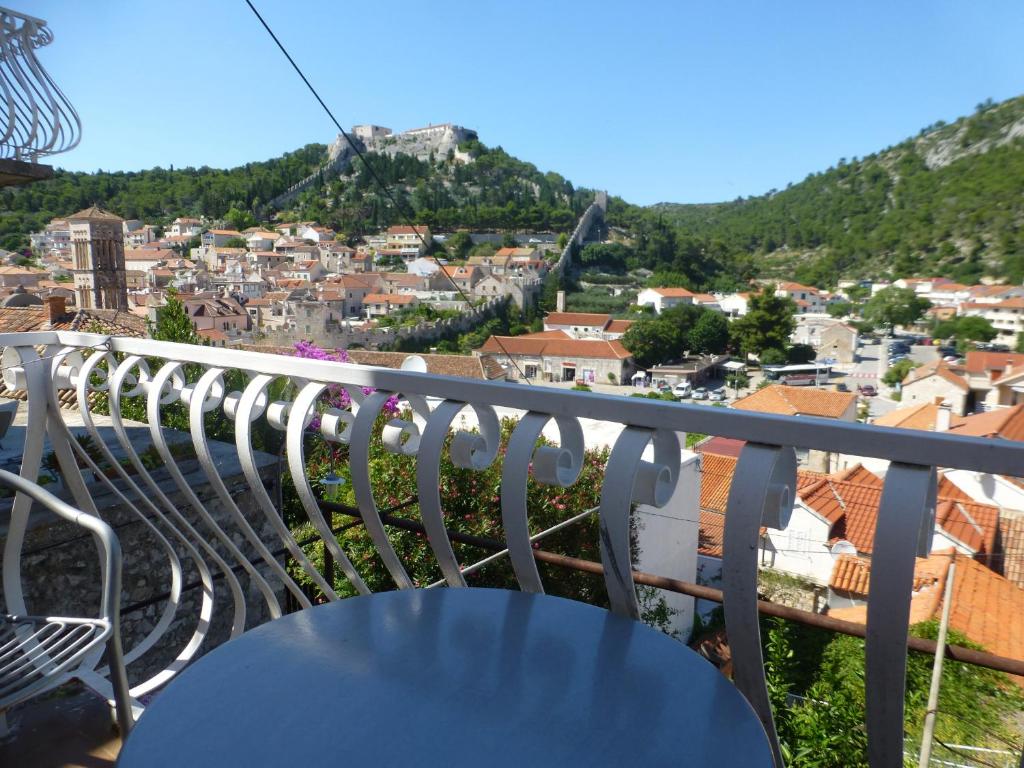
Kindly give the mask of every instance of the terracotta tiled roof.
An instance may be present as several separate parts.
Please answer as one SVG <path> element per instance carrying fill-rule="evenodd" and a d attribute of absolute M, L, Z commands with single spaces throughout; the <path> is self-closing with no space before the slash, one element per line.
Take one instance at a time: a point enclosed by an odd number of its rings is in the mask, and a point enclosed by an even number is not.
<path fill-rule="evenodd" d="M 944 586 L 949 563 L 955 559 L 956 569 L 953 581 L 950 627 L 991 653 L 1015 659 L 1024 659 L 1024 589 L 963 554 L 947 552 L 934 553 L 929 559 L 916 561 L 915 577 L 933 574 L 937 577 L 932 585 L 924 587 L 915 592 L 911 602 L 911 624 L 940 618 L 944 599 Z M 832 617 L 866 624 L 867 605 L 829 611 Z M 1013 681 L 1024 686 L 1024 678 L 1014 676 Z"/>
<path fill-rule="evenodd" d="M 987 371 L 1002 371 L 1009 365 L 1015 368 L 1024 367 L 1024 354 L 1016 353 L 1001 353 L 972 350 L 967 353 L 964 366 L 968 373 L 983 373 Z"/>
<path fill-rule="evenodd" d="M 67 221 L 82 220 L 98 220 L 123 221 L 122 217 L 94 205 L 67 217 Z"/>
<path fill-rule="evenodd" d="M 787 415 L 803 415 L 836 418 L 843 416 L 848 410 L 851 403 L 856 401 L 856 394 L 823 390 L 811 387 L 793 387 L 782 385 L 771 385 L 755 392 L 735 402 L 732 407 L 737 409 Z"/>
<path fill-rule="evenodd" d="M 961 500 L 939 500 L 936 509 L 936 522 L 946 532 L 978 553 L 993 553 L 998 530 L 999 511 L 997 507 Z"/>
<path fill-rule="evenodd" d="M 678 287 L 660 287 L 651 289 L 665 298 L 680 298 L 695 297 L 694 293 L 684 288 Z"/>
<path fill-rule="evenodd" d="M 949 431 L 953 434 L 983 437 L 998 437 L 1011 440 L 1024 440 L 1024 403 L 1011 407 L 998 409 L 984 413 L 971 415 L 964 418 L 962 422 Z"/>
<path fill-rule="evenodd" d="M 425 236 L 430 229 L 426 226 L 415 227 L 403 225 L 396 225 L 388 228 L 387 233 L 389 235 L 418 235 Z"/>
<path fill-rule="evenodd" d="M 869 593 L 871 559 L 853 555 L 840 555 L 835 562 L 829 584 L 830 589 L 865 598 Z M 945 566 L 953 549 L 947 549 L 938 557 L 945 556 L 945 561 L 935 557 L 927 559 L 917 558 L 912 589 L 916 591 L 935 585 L 945 574 Z"/>
<path fill-rule="evenodd" d="M 819 289 L 794 282 L 790 282 L 782 282 L 778 284 L 777 289 L 791 292 L 795 291 L 813 293 L 818 293 Z"/>
<path fill-rule="evenodd" d="M 836 591 L 859 596 L 867 595 L 868 591 L 870 572 L 870 560 L 853 555 L 840 555 L 834 565 L 829 584 L 830 588 Z"/>
<path fill-rule="evenodd" d="M 634 321 L 621 319 L 612 319 L 604 329 L 607 333 L 625 333 L 632 325 Z"/>
<path fill-rule="evenodd" d="M 410 295 L 390 293 L 375 293 L 371 294 L 367 294 L 364 299 L 364 303 L 369 304 L 408 304 L 415 301 L 415 297 Z"/>
<path fill-rule="evenodd" d="M 935 426 L 939 409 L 939 405 L 935 403 L 923 403 L 897 409 L 875 419 L 873 423 L 878 426 L 913 429 L 928 431 L 935 431 Z M 958 425 L 963 422 L 963 417 L 951 413 L 950 418 L 950 426 Z"/>
<path fill-rule="evenodd" d="M 738 459 L 734 457 L 708 453 L 702 454 L 700 465 L 701 474 L 700 497 L 700 508 L 721 513 L 725 513 L 727 500 Z"/>
<path fill-rule="evenodd" d="M 632 355 L 617 341 L 610 341 L 595 339 L 582 339 L 543 337 L 533 334 L 525 336 L 511 337 L 499 337 L 491 336 L 478 351 L 483 353 L 516 355 L 545 356 L 609 359 L 628 359 Z"/>
<path fill-rule="evenodd" d="M 1024 513 L 1004 513 L 1000 520 L 1001 547 L 1003 557 L 996 563 L 997 569 L 1008 579 L 1020 587 L 1024 588 Z"/>
<path fill-rule="evenodd" d="M 694 449 L 699 453 L 711 453 L 734 457 L 738 457 L 746 441 L 718 436 L 713 436 L 698 445 Z"/>
<path fill-rule="evenodd" d="M 963 377 L 957 374 L 955 369 L 941 359 L 933 361 L 910 370 L 902 382 L 904 386 L 924 379 L 933 375 L 938 376 L 964 391 L 969 391 L 969 385 Z"/>
<path fill-rule="evenodd" d="M 830 541 L 847 540 L 862 554 L 870 554 L 873 550 L 875 530 L 882 491 L 882 482 L 866 484 L 828 478 L 804 490 L 800 495 L 806 506 L 831 523 Z M 936 523 L 941 529 L 973 551 L 982 554 L 990 554 L 994 551 L 999 514 L 998 507 L 957 499 L 939 497 L 936 510 Z"/>
<path fill-rule="evenodd" d="M 550 325 L 590 326 L 603 328 L 612 320 L 608 314 L 589 313 L 563 312 L 554 312 L 548 314 L 544 319 L 544 323 Z"/>
<path fill-rule="evenodd" d="M 135 261 L 145 261 L 168 260 L 177 258 L 178 254 L 173 249 L 125 249 L 124 253 L 126 262 Z"/>
<path fill-rule="evenodd" d="M 833 480 L 855 483 L 868 486 L 881 488 L 883 484 L 883 480 L 877 475 L 866 468 L 862 464 L 858 463 L 842 471 L 835 473 L 831 476 Z"/>
<path fill-rule="evenodd" d="M 704 555 L 719 558 L 723 558 L 724 524 L 724 514 L 717 512 L 701 509 L 699 516 L 698 547 L 698 552 Z"/>

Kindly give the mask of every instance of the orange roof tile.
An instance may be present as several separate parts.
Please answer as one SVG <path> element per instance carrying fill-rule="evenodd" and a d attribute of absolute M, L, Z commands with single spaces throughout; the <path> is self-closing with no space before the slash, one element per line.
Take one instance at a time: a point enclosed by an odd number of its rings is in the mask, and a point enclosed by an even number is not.
<path fill-rule="evenodd" d="M 965 361 L 965 368 L 968 373 L 983 373 L 987 371 L 1002 371 L 1009 365 L 1015 368 L 1019 368 L 1024 365 L 1024 354 L 1018 353 L 1003 353 L 972 350 L 967 353 Z"/>
<path fill-rule="evenodd" d="M 873 423 L 878 426 L 934 431 L 940 406 L 936 403 L 922 403 L 920 404 L 897 409 L 875 419 Z M 958 425 L 963 422 L 963 417 L 951 413 L 950 418 L 950 426 Z"/>
<path fill-rule="evenodd" d="M 665 298 L 685 298 L 695 296 L 694 293 L 684 288 L 678 287 L 660 287 L 651 289 Z"/>
<path fill-rule="evenodd" d="M 969 416 L 965 417 L 962 422 L 955 427 L 951 427 L 950 432 L 954 434 L 981 437 L 997 437 L 1010 440 L 1024 440 L 1024 403 L 1018 405 Z"/>
<path fill-rule="evenodd" d="M 1024 588 L 1024 515 L 1009 513 L 1000 517 L 1000 528 L 1002 551 L 1003 556 L 997 564 L 998 568 L 1003 575 L 1018 586 Z"/>
<path fill-rule="evenodd" d="M 604 329 L 608 333 L 625 333 L 632 325 L 634 321 L 630 320 L 616 319 L 612 319 Z"/>
<path fill-rule="evenodd" d="M 734 457 L 708 453 L 703 453 L 700 464 L 701 477 L 700 492 L 700 508 L 721 513 L 725 513 L 727 500 L 738 459 Z"/>
<path fill-rule="evenodd" d="M 811 387 L 794 387 L 782 385 L 771 385 L 755 392 L 735 402 L 733 408 L 745 410 L 788 415 L 802 415 L 838 418 L 846 414 L 851 404 L 856 401 L 857 394 L 822 390 Z"/>
<path fill-rule="evenodd" d="M 940 377 L 964 391 L 969 391 L 969 386 L 966 380 L 955 372 L 954 368 L 941 359 L 933 361 L 910 370 L 902 383 L 905 386 L 935 375 Z"/>
<path fill-rule="evenodd" d="M 935 553 L 927 559 L 918 559 L 915 569 L 915 581 L 934 577 L 933 584 L 917 589 L 912 597 L 910 624 L 940 618 L 944 597 L 944 586 L 950 561 L 956 563 L 950 609 L 950 627 L 991 653 L 1015 659 L 1024 659 L 1024 589 L 967 556 L 947 550 Z M 867 605 L 829 611 L 830 615 L 843 620 L 866 623 Z M 1024 678 L 1013 677 L 1014 682 L 1024 687 Z"/>
<path fill-rule="evenodd" d="M 527 336 L 511 337 L 499 337 L 491 336 L 478 351 L 486 353 L 515 355 L 546 356 L 611 359 L 628 359 L 632 355 L 617 341 L 545 337 L 538 338 L 535 333 Z"/>

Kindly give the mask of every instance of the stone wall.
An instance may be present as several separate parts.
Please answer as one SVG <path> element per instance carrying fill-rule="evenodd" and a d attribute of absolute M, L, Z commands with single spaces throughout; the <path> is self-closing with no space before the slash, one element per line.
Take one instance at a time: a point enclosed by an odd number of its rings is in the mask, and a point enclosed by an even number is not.
<path fill-rule="evenodd" d="M 253 341 L 253 345 L 273 347 L 289 346 L 299 341 L 308 340 L 326 348 L 347 348 L 355 344 L 368 349 L 378 349 L 383 346 L 390 346 L 404 339 L 422 343 L 431 343 L 472 330 L 496 314 L 500 308 L 509 302 L 511 298 L 507 295 L 493 298 L 479 306 L 470 308 L 457 317 L 434 321 L 422 322 L 412 326 L 398 328 L 388 327 L 363 330 L 343 327 L 331 328 L 324 327 L 308 332 L 297 329 L 280 329 L 266 330 L 262 337 Z"/>
<path fill-rule="evenodd" d="M 21 571 L 27 609 L 35 615 L 97 616 L 101 594 L 98 552 L 92 538 L 79 527 L 58 519 L 36 505 L 22 549 Z M 89 486 L 102 518 L 113 527 L 121 543 L 124 561 L 122 583 L 122 628 L 125 652 L 129 652 L 155 626 L 165 608 L 172 578 L 169 558 L 147 520 L 173 541 L 169 528 L 135 498 L 123 480 L 116 484 L 145 514 L 145 520 L 116 497 L 106 486 L 94 480 Z M 173 544 L 182 564 L 184 589 L 172 623 L 157 644 L 129 666 L 129 679 L 133 686 L 165 668 L 187 644 L 198 624 L 202 595 L 197 567 L 179 541 Z M 236 464 L 233 446 L 213 443 L 212 448 L 226 486 L 237 507 L 273 552 L 282 547 Z M 231 512 L 214 492 L 196 460 L 182 462 L 180 469 L 207 510 L 253 563 L 259 560 L 233 521 Z M 234 607 L 228 585 L 216 565 L 204 556 L 212 571 L 214 603 L 210 631 L 199 652 L 203 654 L 228 639 Z M 164 469 L 153 473 L 163 491 L 179 511 L 207 541 L 215 541 L 209 527 L 203 523 Z M 247 629 L 270 619 L 266 601 L 245 573 L 237 568 L 238 578 L 246 597 Z M 271 499 L 276 497 L 279 475 L 275 458 L 262 454 L 258 458 Z M 264 564 L 258 570 L 267 578 L 283 607 L 285 594 L 280 582 L 268 575 L 269 567 Z M 237 564 L 219 543 L 214 547 L 233 567 Z M 73 502 L 59 487 L 51 484 L 46 487 Z M 6 528 L 0 537 L 0 549 L 5 542 Z"/>

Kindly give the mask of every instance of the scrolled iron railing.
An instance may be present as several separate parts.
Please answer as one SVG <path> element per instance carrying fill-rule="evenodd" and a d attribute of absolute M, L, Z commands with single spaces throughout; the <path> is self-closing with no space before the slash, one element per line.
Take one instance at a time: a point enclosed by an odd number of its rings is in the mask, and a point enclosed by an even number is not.
<path fill-rule="evenodd" d="M 0 158 L 36 163 L 39 158 L 70 150 L 79 144 L 81 134 L 81 122 L 73 106 L 38 60 L 36 51 L 52 42 L 53 34 L 43 20 L 5 8 L 0 7 L 0 107 L 4 111 L 0 137 Z"/>
<path fill-rule="evenodd" d="M 767 699 L 758 623 L 756 538 L 762 525 L 784 528 L 796 493 L 795 447 L 890 460 L 876 532 L 875 574 L 883 574 L 887 588 L 871 596 L 866 634 L 867 722 L 871 766 L 900 764 L 903 747 L 903 698 L 913 566 L 934 527 L 936 466 L 1015 475 L 1024 467 L 1024 444 L 878 427 L 830 420 L 788 417 L 375 368 L 331 361 L 82 333 L 55 331 L 0 335 L 6 386 L 27 391 L 26 439 L 20 476 L 36 482 L 47 442 L 76 506 L 95 515 L 99 491 L 112 497 L 150 531 L 170 576 L 166 597 L 147 632 L 126 651 L 126 663 L 139 662 L 166 643 L 175 644 L 170 662 L 130 688 L 136 698 L 155 691 L 211 645 L 213 618 L 226 617 L 228 637 L 236 637 L 258 620 L 276 618 L 291 604 L 305 609 L 313 603 L 303 581 L 314 584 L 324 600 L 338 600 L 338 575 L 357 593 L 370 591 L 361 562 L 353 562 L 334 534 L 334 520 L 306 470 L 310 440 L 346 447 L 358 515 L 394 588 L 416 587 L 394 539 L 394 524 L 370 473 L 370 440 L 413 461 L 421 528 L 448 587 L 464 587 L 468 564 L 458 561 L 440 492 L 443 457 L 470 474 L 485 470 L 499 459 L 499 408 L 513 409 L 520 415 L 500 457 L 500 504 L 505 549 L 520 588 L 544 591 L 530 528 L 526 482 L 563 489 L 578 483 L 584 461 L 583 419 L 621 425 L 604 467 L 598 509 L 601 561 L 585 568 L 604 577 L 613 612 L 638 617 L 637 583 L 649 584 L 654 577 L 634 573 L 630 521 L 635 507 L 665 508 L 681 490 L 681 431 L 746 440 L 731 489 L 725 521 L 722 597 L 736 683 L 773 736 L 773 716 Z M 281 468 L 288 471 L 304 521 L 301 533 L 284 521 L 279 500 L 265 484 L 268 466 L 254 446 L 257 430 L 271 430 L 281 436 Z M 172 409 L 190 440 L 196 468 L 186 472 L 174 449 L 180 434 L 164 424 Z M 254 504 L 241 510 L 224 473 L 224 451 L 229 452 Z M 68 390 L 75 392 L 81 424 L 92 446 L 78 439 L 60 406 Z M 159 458 L 159 471 L 143 458 L 128 429 L 145 432 Z M 211 440 L 207 430 L 213 418 L 231 421 L 232 446 Z M 310 534 L 320 538 L 324 563 L 337 565 L 339 574 L 322 572 L 305 545 Z M 129 398 L 146 412 L 131 426 L 123 413 Z M 199 616 L 184 636 L 171 633 L 189 611 Z M 201 585 L 192 607 L 184 597 L 190 579 Z M 471 411 L 478 429 L 460 428 L 460 415 Z M 21 569 L 7 561 L 3 578 L 14 579 Z M 195 473 L 212 493 L 199 494 Z M 255 617 L 250 603 L 254 596 L 263 606 Z M 538 446 L 541 433 L 556 437 Z"/>

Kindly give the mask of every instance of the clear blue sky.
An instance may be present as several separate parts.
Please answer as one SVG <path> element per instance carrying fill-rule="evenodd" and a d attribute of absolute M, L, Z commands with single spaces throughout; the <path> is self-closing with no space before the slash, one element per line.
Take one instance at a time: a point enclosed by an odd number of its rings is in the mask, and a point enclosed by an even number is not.
<path fill-rule="evenodd" d="M 897 142 L 937 119 L 953 120 L 989 96 L 999 100 L 1024 93 L 1024 1 L 855 2 L 622 2 L 394 0 L 367 2 L 312 0 L 258 0 L 257 5 L 345 126 L 367 121 L 399 129 L 448 121 L 476 128 L 482 140 L 582 185 L 607 189 L 637 203 L 718 201 L 784 187 L 845 157 L 861 156 Z M 55 159 L 64 168 L 83 170 L 203 165 L 225 167 L 274 156 L 306 143 L 331 141 L 336 131 L 241 0 L 34 0 L 14 6 L 48 20 L 57 39 L 39 55 L 81 114 L 85 130 L 80 147 Z"/>

